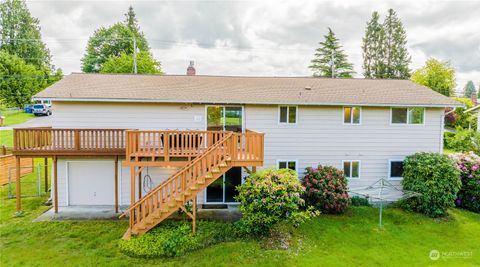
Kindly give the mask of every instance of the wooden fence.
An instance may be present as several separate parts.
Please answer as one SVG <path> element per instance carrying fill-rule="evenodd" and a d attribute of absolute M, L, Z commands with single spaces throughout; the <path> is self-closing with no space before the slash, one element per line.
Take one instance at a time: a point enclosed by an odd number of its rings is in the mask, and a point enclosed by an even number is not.
<path fill-rule="evenodd" d="M 14 169 L 16 167 L 15 156 L 11 155 L 0 155 L 0 185 L 4 185 L 8 183 L 8 180 L 10 169 Z M 33 167 L 34 163 L 32 158 L 21 158 L 20 163 L 21 170 L 21 174 L 22 176 L 33 172 Z M 15 174 L 15 170 L 10 173 Z M 16 179 L 16 177 L 11 177 L 11 179 Z"/>

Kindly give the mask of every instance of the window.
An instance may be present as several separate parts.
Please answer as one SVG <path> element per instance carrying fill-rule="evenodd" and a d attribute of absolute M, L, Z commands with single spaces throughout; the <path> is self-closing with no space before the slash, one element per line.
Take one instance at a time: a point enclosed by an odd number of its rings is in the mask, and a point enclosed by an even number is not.
<path fill-rule="evenodd" d="M 391 111 L 391 123 L 394 124 L 423 124 L 424 122 L 424 117 L 425 109 L 420 107 L 413 107 L 409 108 L 392 108 Z"/>
<path fill-rule="evenodd" d="M 343 166 L 344 174 L 346 178 L 359 178 L 360 176 L 360 161 L 356 160 L 350 160 L 348 161 L 343 161 Z"/>
<path fill-rule="evenodd" d="M 403 170 L 404 165 L 403 164 L 403 160 L 389 160 L 389 179 L 402 179 L 404 168 Z"/>
<path fill-rule="evenodd" d="M 297 165 L 296 161 L 283 160 L 279 160 L 277 165 L 279 169 L 283 169 L 287 168 L 296 171 L 296 165 Z"/>
<path fill-rule="evenodd" d="M 294 124 L 296 123 L 297 115 L 297 107 L 295 106 L 280 106 L 279 109 L 279 122 L 283 124 Z"/>
<path fill-rule="evenodd" d="M 345 107 L 343 108 L 344 124 L 360 124 L 361 118 L 360 120 L 361 114 L 361 108 L 359 107 Z"/>

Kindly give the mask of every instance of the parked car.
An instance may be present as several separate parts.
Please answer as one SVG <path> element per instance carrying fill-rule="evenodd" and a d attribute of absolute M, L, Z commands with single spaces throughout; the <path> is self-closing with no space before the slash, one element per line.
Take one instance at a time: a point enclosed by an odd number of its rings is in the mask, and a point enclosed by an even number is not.
<path fill-rule="evenodd" d="M 33 106 L 33 114 L 36 116 L 40 115 L 44 115 L 48 116 L 52 114 L 51 106 L 50 106 L 46 104 L 36 104 L 34 105 Z"/>
<path fill-rule="evenodd" d="M 25 104 L 24 111 L 26 113 L 33 113 L 33 105 L 31 104 L 27 104 L 26 106 Z"/>

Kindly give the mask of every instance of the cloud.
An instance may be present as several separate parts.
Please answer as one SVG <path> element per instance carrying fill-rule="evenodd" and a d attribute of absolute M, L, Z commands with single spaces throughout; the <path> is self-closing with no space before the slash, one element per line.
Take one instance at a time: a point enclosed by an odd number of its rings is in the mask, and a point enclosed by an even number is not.
<path fill-rule="evenodd" d="M 315 49 L 330 26 L 340 39 L 357 73 L 361 77 L 362 53 L 360 46 L 366 23 L 375 9 L 384 17 L 389 7 L 395 9 L 405 26 L 408 38 L 408 47 L 412 57 L 411 69 L 421 67 L 427 58 L 434 57 L 451 61 L 457 72 L 457 81 L 460 89 L 469 78 L 480 85 L 480 20 L 478 16 L 480 2 L 470 1 L 348 1 L 314 1 L 298 0 L 293 1 L 182 1 L 178 2 L 130 1 L 88 1 L 84 2 L 34 1 L 28 2 L 32 15 L 39 18 L 44 39 L 51 51 L 55 65 L 64 69 L 66 73 L 80 70 L 80 59 L 83 55 L 87 40 L 98 27 L 110 25 L 123 19 L 129 5 L 133 4 L 141 28 L 149 41 L 154 56 L 160 60 L 165 71 L 171 74 L 184 74 L 189 60 L 196 60 L 197 73 L 224 75 L 251 75 L 302 76 L 311 75 L 308 66 Z"/>

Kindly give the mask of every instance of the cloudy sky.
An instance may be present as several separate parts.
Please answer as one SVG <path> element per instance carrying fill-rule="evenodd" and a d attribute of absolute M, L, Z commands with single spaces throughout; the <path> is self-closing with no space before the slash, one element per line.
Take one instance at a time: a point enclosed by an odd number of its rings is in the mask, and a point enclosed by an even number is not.
<path fill-rule="evenodd" d="M 337 35 L 354 65 L 357 76 L 361 77 L 362 69 L 361 41 L 367 21 L 375 9 L 384 17 L 390 7 L 396 10 L 407 31 L 409 51 L 412 57 L 411 69 L 421 68 L 427 58 L 432 57 L 450 61 L 457 71 L 457 88 L 462 88 L 468 80 L 473 80 L 476 86 L 480 86 L 480 1 L 364 1 L 360 0 L 344 1 L 304 1 L 300 0 L 278 1 L 27 1 L 28 6 L 33 16 L 39 18 L 43 37 L 51 51 L 55 65 L 67 73 L 80 71 L 80 59 L 83 55 L 88 38 L 99 26 L 108 26 L 123 19 L 129 5 L 134 7 L 141 28 L 149 42 L 155 57 L 161 61 L 163 70 L 168 74 L 184 74 L 189 60 L 194 60 L 198 74 L 215 75 L 294 76 L 312 75 L 308 66 L 317 45 L 330 26 Z"/>

